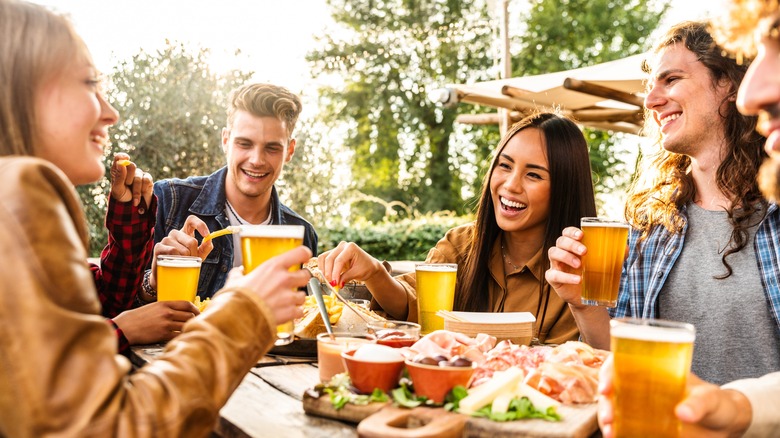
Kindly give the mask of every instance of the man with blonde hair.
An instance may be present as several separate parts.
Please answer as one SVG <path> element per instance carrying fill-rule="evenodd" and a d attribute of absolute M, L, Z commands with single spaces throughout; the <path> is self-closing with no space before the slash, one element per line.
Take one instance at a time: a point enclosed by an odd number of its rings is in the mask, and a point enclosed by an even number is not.
<path fill-rule="evenodd" d="M 302 106 L 300 98 L 285 88 L 271 84 L 251 83 L 230 92 L 227 113 L 227 123 L 221 134 L 221 146 L 226 156 L 227 165 L 208 176 L 195 176 L 184 179 L 169 179 L 156 182 L 153 189 L 158 201 L 157 221 L 155 228 L 156 253 L 173 253 L 197 255 L 203 258 L 197 295 L 202 299 L 209 298 L 222 287 L 231 268 L 243 265 L 238 236 L 219 238 L 203 245 L 194 237 L 196 229 L 201 235 L 233 225 L 285 224 L 305 226 L 304 244 L 316 255 L 317 235 L 312 225 L 280 201 L 274 184 L 283 172 L 284 164 L 290 161 L 295 151 L 296 141 L 292 136 Z M 140 299 L 144 302 L 156 301 L 156 279 L 153 259 L 153 267 L 145 273 Z"/>

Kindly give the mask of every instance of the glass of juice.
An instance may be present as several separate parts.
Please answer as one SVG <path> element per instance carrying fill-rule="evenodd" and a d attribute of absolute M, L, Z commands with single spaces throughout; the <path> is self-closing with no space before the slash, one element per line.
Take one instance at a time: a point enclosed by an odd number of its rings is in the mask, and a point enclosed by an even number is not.
<path fill-rule="evenodd" d="M 180 300 L 194 302 L 197 292 L 201 261 L 200 257 L 169 255 L 158 255 L 156 264 L 157 296 L 157 301 L 176 301 Z"/>
<path fill-rule="evenodd" d="M 359 335 L 348 333 L 334 333 L 332 337 L 327 333 L 322 333 L 317 336 L 317 358 L 320 381 L 327 382 L 335 375 L 347 371 L 340 353 L 347 351 L 357 348 L 361 344 L 371 343 L 372 339 L 365 335 Z"/>
<path fill-rule="evenodd" d="M 434 331 L 444 329 L 444 321 L 442 317 L 436 315 L 436 311 L 443 310 L 453 311 L 453 306 L 457 272 L 457 264 L 443 263 L 424 263 L 415 265 L 418 318 L 421 328 L 421 334 L 425 335 Z"/>
<path fill-rule="evenodd" d="M 614 357 L 614 428 L 617 437 L 679 437 L 681 425 L 674 412 L 676 405 L 683 399 L 690 370 L 695 338 L 695 329 L 691 324 L 660 320 L 625 318 L 610 321 L 611 347 Z"/>
<path fill-rule="evenodd" d="M 587 252 L 582 258 L 582 303 L 588 305 L 595 305 L 611 307 L 616 306 L 619 289 L 622 267 L 625 257 L 629 227 L 627 223 L 600 218 L 587 217 L 581 219 L 581 228 L 583 232 L 582 244 L 587 248 Z"/>
<path fill-rule="evenodd" d="M 296 225 L 254 225 L 250 226 L 241 226 L 240 237 L 244 271 L 245 275 L 267 260 L 302 245 L 305 227 Z M 277 326 L 277 339 L 274 345 L 286 345 L 292 343 L 294 327 L 292 321 Z M 297 271 L 301 267 L 293 266 L 289 271 Z"/>

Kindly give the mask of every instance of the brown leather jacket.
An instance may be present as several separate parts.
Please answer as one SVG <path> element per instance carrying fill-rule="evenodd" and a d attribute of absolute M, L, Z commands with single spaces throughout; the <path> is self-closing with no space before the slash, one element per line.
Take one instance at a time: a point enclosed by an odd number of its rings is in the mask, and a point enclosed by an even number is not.
<path fill-rule="evenodd" d="M 182 334 L 168 344 L 161 358 L 131 374 L 131 365 L 124 357 L 117 355 L 116 335 L 100 314 L 100 305 L 86 260 L 87 225 L 76 193 L 64 174 L 46 161 L 27 157 L 0 157 L 0 239 L 3 254 L 0 263 L 0 436 L 14 437 L 69 436 L 207 436 L 214 427 L 220 409 L 251 367 L 269 348 L 275 333 L 275 321 L 262 300 L 244 290 L 223 290 L 213 299 L 209 309 L 186 324 Z"/>

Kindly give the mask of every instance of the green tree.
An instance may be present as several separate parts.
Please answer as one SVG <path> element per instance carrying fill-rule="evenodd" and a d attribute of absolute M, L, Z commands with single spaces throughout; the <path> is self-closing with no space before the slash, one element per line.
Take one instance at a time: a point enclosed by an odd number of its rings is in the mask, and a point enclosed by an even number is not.
<path fill-rule="evenodd" d="M 441 108 L 427 99 L 427 91 L 447 83 L 485 79 L 493 59 L 489 52 L 492 35 L 485 1 L 437 0 L 390 0 L 381 2 L 361 0 L 328 0 L 333 16 L 342 29 L 323 35 L 320 39 L 321 47 L 308 54 L 315 76 L 335 75 L 344 79 L 344 86 L 321 89 L 321 119 L 331 124 L 344 123 L 347 127 L 343 140 L 345 149 L 354 154 L 351 167 L 353 187 L 368 196 L 399 203 L 421 211 L 453 210 L 459 212 L 465 211 L 462 195 L 462 181 L 458 164 L 461 157 L 451 151 L 450 142 L 456 110 Z M 375 219 L 383 217 L 386 211 L 382 203 L 364 202 L 353 213 Z"/>
<path fill-rule="evenodd" d="M 322 106 L 321 119 L 331 125 L 342 123 L 347 127 L 343 136 L 344 148 L 354 154 L 352 165 L 353 189 L 389 202 L 396 201 L 422 212 L 448 210 L 462 213 L 469 210 L 479 190 L 491 153 L 499 139 L 496 127 L 452 127 L 457 112 L 485 112 L 481 108 L 462 105 L 455 109 L 440 108 L 427 100 L 427 91 L 451 83 L 464 83 L 494 78 L 496 33 L 485 1 L 431 0 L 390 0 L 379 2 L 367 0 L 329 0 L 334 20 L 341 28 L 320 37 L 320 47 L 307 55 L 315 76 L 338 76 L 344 80 L 343 86 L 322 88 L 320 94 Z M 527 10 L 512 30 L 520 35 L 512 40 L 514 76 L 545 73 L 600 63 L 641 52 L 647 48 L 647 38 L 668 8 L 668 0 L 531 0 L 525 2 L 515 1 L 512 6 L 525 5 Z M 616 136 L 601 131 L 587 130 L 597 191 L 615 190 L 625 184 L 622 159 L 613 146 Z M 370 207 L 358 208 L 354 214 L 376 220 L 386 215 L 384 205 L 371 202 Z"/>
<path fill-rule="evenodd" d="M 108 89 L 109 100 L 120 112 L 120 120 L 111 130 L 111 143 L 106 149 L 106 156 L 111 157 L 117 151 L 127 152 L 135 162 L 157 180 L 165 178 L 208 174 L 224 165 L 224 156 L 220 146 L 220 133 L 226 118 L 225 108 L 229 91 L 251 78 L 251 73 L 236 71 L 216 75 L 208 63 L 209 51 L 205 49 L 193 51 L 186 49 L 183 44 L 168 42 L 164 48 L 152 53 L 142 50 L 131 58 L 119 63 L 111 73 Z M 103 224 L 110 185 L 106 178 L 96 184 L 79 188 L 79 193 L 86 209 L 91 232 L 91 255 L 96 255 L 106 242 L 106 231 Z"/>
<path fill-rule="evenodd" d="M 582 67 L 614 60 L 646 51 L 651 43 L 648 39 L 670 6 L 669 0 L 531 0 L 529 13 L 524 23 L 524 30 L 513 43 L 513 76 L 533 75 Z M 584 133 L 589 144 L 592 170 L 597 194 L 606 194 L 625 188 L 631 176 L 623 153 L 614 146 L 619 142 L 624 142 L 626 135 L 619 133 L 610 134 L 601 130 L 585 129 Z"/>

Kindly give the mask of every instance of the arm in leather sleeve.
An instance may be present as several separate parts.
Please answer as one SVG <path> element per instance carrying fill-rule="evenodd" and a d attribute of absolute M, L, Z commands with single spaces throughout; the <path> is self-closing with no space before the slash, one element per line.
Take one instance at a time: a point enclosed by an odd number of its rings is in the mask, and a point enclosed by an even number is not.
<path fill-rule="evenodd" d="M 75 191 L 59 170 L 42 161 L 28 158 L 0 159 L 0 238 L 8 251 L 0 270 L 0 370 L 0 436 L 40 436 L 50 434 L 73 436 L 206 436 L 212 429 L 220 409 L 254 363 L 272 344 L 275 332 L 270 312 L 260 298 L 240 290 L 224 291 L 215 297 L 208 311 L 186 324 L 182 334 L 168 345 L 161 358 L 130 375 L 130 363 L 117 353 L 116 336 L 102 316 L 91 273 L 85 261 L 87 228 Z"/>

